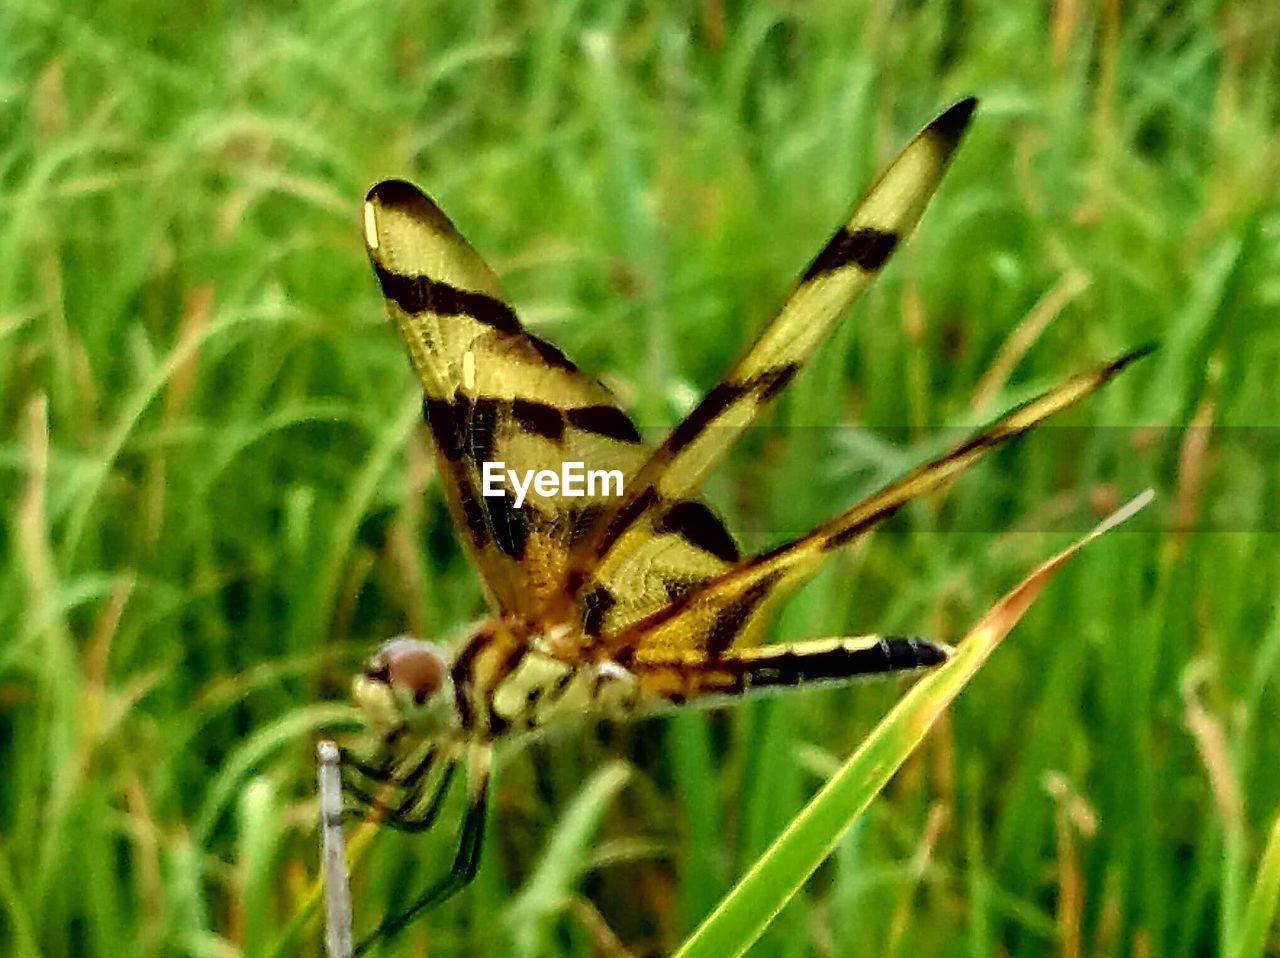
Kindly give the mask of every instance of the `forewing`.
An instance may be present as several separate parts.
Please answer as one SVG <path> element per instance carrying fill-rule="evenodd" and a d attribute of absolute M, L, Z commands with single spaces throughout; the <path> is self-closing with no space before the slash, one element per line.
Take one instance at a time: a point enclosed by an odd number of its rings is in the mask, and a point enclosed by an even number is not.
<path fill-rule="evenodd" d="M 618 468 L 629 476 L 642 456 L 637 431 L 603 386 L 584 374 L 556 348 L 524 331 L 515 313 L 503 297 L 495 275 L 437 206 L 414 186 L 402 181 L 386 181 L 372 188 L 365 201 L 365 241 L 392 320 L 403 339 L 424 393 L 424 411 L 433 437 L 453 519 L 495 603 L 501 611 L 533 615 L 545 601 L 550 588 L 563 583 L 564 558 L 576 524 L 588 524 L 593 502 L 574 499 L 580 511 L 572 515 L 560 502 L 533 495 L 517 509 L 514 495 L 484 496 L 483 462 L 500 462 L 521 474 L 527 469 L 559 469 L 559 462 L 575 456 L 600 468 Z"/>
<path fill-rule="evenodd" d="M 570 547 L 589 535 L 647 455 L 634 425 L 604 386 L 581 371 L 556 348 L 524 330 L 490 269 L 429 197 L 405 181 L 386 181 L 372 188 L 365 201 L 365 242 L 391 318 L 403 339 L 424 393 L 424 404 L 453 520 L 498 609 L 551 625 L 577 615 L 596 616 L 592 606 L 573 603 L 574 588 L 567 582 Z M 736 546 L 718 518 L 702 503 L 685 503 L 684 520 L 660 536 L 654 564 L 619 593 L 619 601 L 650 613 L 696 581 L 724 570 L 738 558 Z M 619 471 L 621 483 L 596 482 L 593 496 L 542 495 L 531 485 L 519 507 L 509 482 L 503 496 L 484 496 L 484 462 L 501 463 L 518 474 L 545 469 L 560 473 L 563 462 L 582 462 L 584 470 Z"/>
<path fill-rule="evenodd" d="M 637 472 L 613 513 L 597 534 L 581 544 L 573 561 L 584 570 L 585 594 L 612 595 L 619 585 L 645 575 L 660 547 L 652 535 L 670 523 L 671 510 L 680 508 L 755 416 L 790 380 L 828 334 L 846 308 L 868 285 L 918 221 L 937 186 L 977 104 L 970 97 L 952 106 L 921 131 L 884 171 L 805 272 L 779 312 L 726 377 L 669 436 Z M 627 623 L 621 615 L 604 623 L 606 634 Z"/>

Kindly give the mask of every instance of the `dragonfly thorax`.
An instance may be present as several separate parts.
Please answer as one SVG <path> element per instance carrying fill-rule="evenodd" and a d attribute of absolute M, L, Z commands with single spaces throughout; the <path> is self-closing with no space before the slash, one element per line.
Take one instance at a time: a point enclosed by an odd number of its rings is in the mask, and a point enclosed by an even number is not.
<path fill-rule="evenodd" d="M 494 617 L 475 626 L 452 662 L 451 673 L 462 732 L 484 739 L 533 730 L 554 722 L 592 714 L 618 716 L 633 710 L 641 695 L 634 674 L 611 661 L 584 654 L 588 644 L 582 635 L 567 625 L 542 630 L 508 618 Z"/>

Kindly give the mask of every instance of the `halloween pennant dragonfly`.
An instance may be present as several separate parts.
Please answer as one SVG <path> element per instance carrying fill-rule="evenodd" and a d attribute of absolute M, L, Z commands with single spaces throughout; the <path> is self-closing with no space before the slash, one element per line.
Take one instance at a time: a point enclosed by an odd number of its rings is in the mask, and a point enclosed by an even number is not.
<path fill-rule="evenodd" d="M 481 848 L 492 745 L 498 739 L 586 713 L 623 717 L 657 706 L 933 666 L 948 658 L 948 647 L 922 639 L 877 634 L 759 645 L 772 609 L 829 556 L 917 497 L 947 482 L 987 453 L 1096 390 L 1142 353 L 1131 353 L 1076 377 L 1012 410 L 945 454 L 909 472 L 812 531 L 766 553 L 744 559 L 722 521 L 697 495 L 700 482 L 757 414 L 787 385 L 914 227 L 939 183 L 976 107 L 972 97 L 956 103 L 927 125 L 890 164 L 807 268 L 775 317 L 729 372 L 655 450 L 649 448 L 610 392 L 553 346 L 524 329 L 490 269 L 433 202 L 407 181 L 389 180 L 371 188 L 363 208 L 368 255 L 424 393 L 424 408 L 454 525 L 482 580 L 493 610 L 454 651 L 403 636 L 384 643 L 355 680 L 354 693 L 379 737 L 374 756 L 345 755 L 349 790 L 394 826 L 413 831 L 430 826 L 460 765 L 466 767 L 468 804 L 452 869 L 402 915 L 383 924 L 372 940 L 396 932 L 413 917 L 464 887 L 475 874 Z M 484 496 L 485 464 L 499 461 L 516 472 L 570 461 L 617 470 L 626 478 L 621 495 L 568 498 L 533 489 L 524 496 Z M 374 796 L 369 782 L 391 787 L 392 800 Z"/>

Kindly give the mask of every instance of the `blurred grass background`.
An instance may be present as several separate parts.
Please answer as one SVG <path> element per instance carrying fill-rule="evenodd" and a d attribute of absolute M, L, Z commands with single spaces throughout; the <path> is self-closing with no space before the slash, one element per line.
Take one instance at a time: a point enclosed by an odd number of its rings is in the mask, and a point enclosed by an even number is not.
<path fill-rule="evenodd" d="M 400 631 L 446 637 L 482 610 L 476 580 L 457 550 L 417 424 L 415 388 L 360 248 L 358 201 L 377 178 L 407 175 L 424 185 L 497 268 L 529 324 L 616 387 L 645 427 L 672 425 L 743 347 L 879 165 L 934 113 L 963 93 L 983 97 L 977 120 L 919 233 L 708 491 L 752 547 L 801 531 L 1008 404 L 1102 358 L 1152 338 L 1164 348 L 1058 425 L 1041 430 L 842 556 L 786 610 L 779 637 L 890 629 L 954 640 L 1019 575 L 1110 505 L 1153 484 L 1157 506 L 1071 567 L 962 697 L 956 710 L 754 950 L 753 955 L 1243 955 L 1245 903 L 1280 795 L 1278 447 L 1280 359 L 1280 11 L 1246 1 L 1181 3 L 623 2 L 192 4 L 12 0 L 0 7 L 0 482 L 0 952 L 15 955 L 266 955 L 300 904 L 315 870 L 312 741 L 355 728 L 344 693 L 349 672 L 381 639 Z M 387 954 L 660 955 L 681 940 L 901 692 L 891 684 L 774 698 L 725 712 L 574 731 L 508 755 L 496 787 L 490 840 L 476 886 L 385 949 Z M 428 836 L 379 835 L 355 881 L 357 917 L 365 929 L 440 873 L 453 853 L 448 827 Z"/>

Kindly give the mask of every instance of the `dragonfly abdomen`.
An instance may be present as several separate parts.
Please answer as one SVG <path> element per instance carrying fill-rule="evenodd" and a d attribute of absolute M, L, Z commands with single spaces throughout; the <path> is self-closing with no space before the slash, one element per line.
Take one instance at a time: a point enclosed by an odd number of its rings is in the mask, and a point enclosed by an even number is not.
<path fill-rule="evenodd" d="M 749 692 L 828 683 L 843 684 L 865 676 L 933 666 L 945 661 L 951 652 L 947 646 L 920 638 L 868 635 L 729 649 L 715 656 L 700 650 L 670 650 L 635 658 L 632 664 L 638 682 L 652 695 L 677 704 L 706 697 L 742 695 Z"/>

